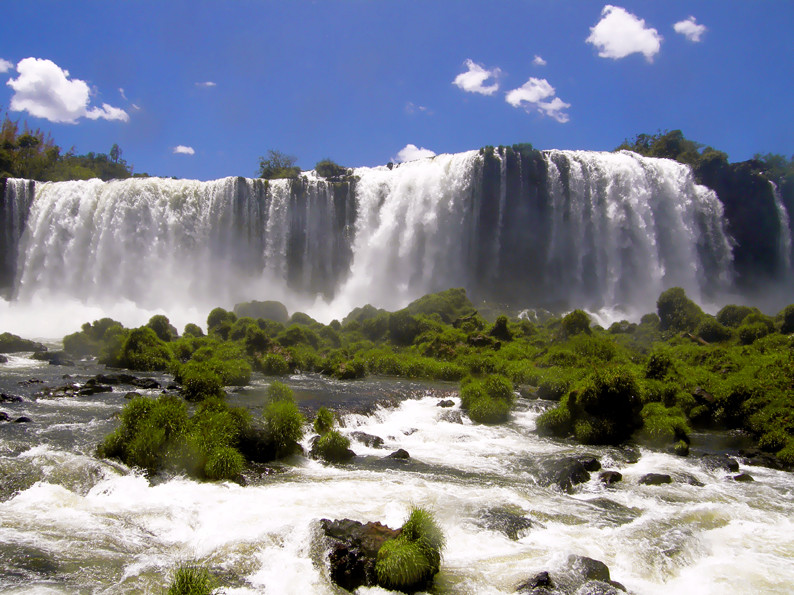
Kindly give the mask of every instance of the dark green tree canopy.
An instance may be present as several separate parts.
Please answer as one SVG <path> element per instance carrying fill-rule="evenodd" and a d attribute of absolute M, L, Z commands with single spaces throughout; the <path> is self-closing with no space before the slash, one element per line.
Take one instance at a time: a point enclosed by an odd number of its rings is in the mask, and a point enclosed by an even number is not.
<path fill-rule="evenodd" d="M 258 176 L 265 179 L 272 179 L 297 178 L 301 171 L 299 167 L 295 166 L 297 158 L 277 150 L 269 149 L 266 157 L 260 155 Z"/>

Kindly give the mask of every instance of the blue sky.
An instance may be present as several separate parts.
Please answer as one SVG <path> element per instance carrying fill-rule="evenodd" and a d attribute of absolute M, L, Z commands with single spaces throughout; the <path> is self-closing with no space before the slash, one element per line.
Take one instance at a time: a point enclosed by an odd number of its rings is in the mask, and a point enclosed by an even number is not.
<path fill-rule="evenodd" d="M 256 174 L 258 157 L 273 148 L 297 156 L 300 167 L 310 170 L 319 159 L 330 158 L 346 166 L 381 165 L 398 156 L 409 158 L 408 144 L 438 153 L 475 149 L 481 146 L 529 142 L 538 148 L 609 150 L 636 133 L 679 128 L 690 138 L 726 151 L 734 162 L 759 152 L 794 153 L 794 1 L 629 1 L 613 4 L 565 0 L 449 1 L 150 1 L 4 1 L 4 28 L 0 49 L 0 103 L 11 115 L 52 134 L 59 145 L 82 152 L 106 152 L 117 142 L 136 172 L 201 179 Z"/>

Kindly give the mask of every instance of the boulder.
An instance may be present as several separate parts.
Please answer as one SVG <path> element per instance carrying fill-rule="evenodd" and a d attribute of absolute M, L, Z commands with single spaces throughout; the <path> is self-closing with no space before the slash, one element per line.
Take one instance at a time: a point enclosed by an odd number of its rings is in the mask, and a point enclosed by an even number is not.
<path fill-rule="evenodd" d="M 125 384 L 131 384 L 135 377 L 129 374 L 121 373 L 117 374 L 98 374 L 95 378 L 97 382 L 104 384 L 112 385 Z"/>
<path fill-rule="evenodd" d="M 561 491 L 570 493 L 573 492 L 573 486 L 589 481 L 590 475 L 582 462 L 576 457 L 568 457 L 561 459 L 550 459 L 541 463 L 541 468 L 538 481 L 541 485 L 548 486 L 557 486 Z"/>
<path fill-rule="evenodd" d="M 32 358 L 41 361 L 47 361 L 50 365 L 71 366 L 75 366 L 74 361 L 68 358 L 67 354 L 63 351 L 37 351 L 32 356 Z"/>
<path fill-rule="evenodd" d="M 5 403 L 9 403 L 22 402 L 23 398 L 19 396 L 15 395 L 11 395 L 4 393 L 0 393 L 0 402 Z"/>
<path fill-rule="evenodd" d="M 549 574 L 547 571 L 541 571 L 523 583 L 520 584 L 516 589 L 517 592 L 538 594 L 544 593 L 551 593 L 554 586 Z"/>
<path fill-rule="evenodd" d="M 725 454 L 712 454 L 708 455 L 704 455 L 701 459 L 702 462 L 707 469 L 714 471 L 720 470 L 735 473 L 739 471 L 739 465 L 737 461 Z"/>
<path fill-rule="evenodd" d="M 440 400 L 437 404 L 438 407 L 446 408 L 453 407 L 455 404 L 453 400 L 449 399 Z"/>
<path fill-rule="evenodd" d="M 410 458 L 410 454 L 406 451 L 401 448 L 389 454 L 386 458 L 399 459 L 404 460 Z"/>
<path fill-rule="evenodd" d="M 653 473 L 649 473 L 644 475 L 640 478 L 639 483 L 643 485 L 654 485 L 652 486 L 667 484 L 672 483 L 672 477 L 667 474 Z"/>
<path fill-rule="evenodd" d="M 585 595 L 614 595 L 626 590 L 624 586 L 610 578 L 610 572 L 607 566 L 603 562 L 588 557 L 570 554 L 564 566 L 557 571 L 552 573 L 546 571 L 538 573 L 518 586 L 516 591 L 536 595 L 558 594 Z"/>
<path fill-rule="evenodd" d="M 331 548 L 329 556 L 331 578 L 334 583 L 347 590 L 352 591 L 362 586 L 373 586 L 377 584 L 375 566 L 378 551 L 385 541 L 395 538 L 400 534 L 400 530 L 395 530 L 376 522 L 363 523 L 347 519 L 337 520 L 321 519 L 319 528 L 330 542 Z"/>
<path fill-rule="evenodd" d="M 741 482 L 752 482 L 755 480 L 754 479 L 750 474 L 746 473 L 740 473 L 742 474 L 735 475 L 733 478 L 734 481 Z"/>
<path fill-rule="evenodd" d="M 606 485 L 611 485 L 621 481 L 623 476 L 620 472 L 611 470 L 602 471 L 599 475 L 599 480 Z"/>
<path fill-rule="evenodd" d="M 596 456 L 589 454 L 583 454 L 585 455 L 578 456 L 577 460 L 582 463 L 583 466 L 587 471 L 592 472 L 600 470 L 601 466 L 600 462 Z"/>
<path fill-rule="evenodd" d="M 4 355 L 0 354 L 0 363 L 6 363 L 8 362 L 8 358 Z"/>
<path fill-rule="evenodd" d="M 32 419 L 26 416 L 21 416 L 13 420 L 13 423 L 31 423 Z"/>
<path fill-rule="evenodd" d="M 363 444 L 368 447 L 373 448 L 382 448 L 384 444 L 383 439 L 379 437 L 359 431 L 355 431 L 350 433 L 350 437 L 355 440 Z"/>
<path fill-rule="evenodd" d="M 0 411 L 0 422 L 10 421 L 8 420 L 10 419 L 7 413 Z"/>
<path fill-rule="evenodd" d="M 439 416 L 439 421 L 444 421 L 450 423 L 463 424 L 463 416 L 461 410 L 448 410 L 443 412 Z"/>
<path fill-rule="evenodd" d="M 161 388 L 160 383 L 154 379 L 150 378 L 135 378 L 128 383 L 139 388 L 146 389 L 156 389 Z"/>

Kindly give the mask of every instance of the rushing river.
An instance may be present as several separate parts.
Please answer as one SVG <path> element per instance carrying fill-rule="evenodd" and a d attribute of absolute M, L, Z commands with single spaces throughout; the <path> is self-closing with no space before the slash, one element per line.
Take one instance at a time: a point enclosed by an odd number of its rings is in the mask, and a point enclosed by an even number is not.
<path fill-rule="evenodd" d="M 318 519 L 348 518 L 399 527 L 413 504 L 433 509 L 448 541 L 434 593 L 513 593 L 518 584 L 540 571 L 561 569 L 570 553 L 605 561 L 613 578 L 634 593 L 791 593 L 794 589 L 794 474 L 742 465 L 755 481 L 740 484 L 729 471 L 708 469 L 696 456 L 681 458 L 645 449 L 636 463 L 628 449 L 582 447 L 535 435 L 535 418 L 549 403 L 521 400 L 509 424 L 501 426 L 475 425 L 460 413 L 455 385 L 375 379 L 345 383 L 314 376 L 296 376 L 287 380 L 307 413 L 322 403 L 341 412 L 343 434 L 358 431 L 383 438 L 384 447 L 374 449 L 354 440 L 351 446 L 358 456 L 346 465 L 329 465 L 299 456 L 248 474 L 245 487 L 234 483 L 203 483 L 179 477 L 152 480 L 116 462 L 99 460 L 93 454 L 96 444 L 113 429 L 127 389 L 116 387 L 113 393 L 73 398 L 35 398 L 41 388 L 84 379 L 102 370 L 91 364 L 68 367 L 44 366 L 17 353 L 0 366 L 0 392 L 24 397 L 22 402 L 0 404 L 12 420 L 27 415 L 31 423 L 0 422 L 0 590 L 4 593 L 161 593 L 179 563 L 202 563 L 219 576 L 225 593 L 340 593 L 330 581 Z M 570 494 L 538 482 L 540 462 L 584 452 L 596 455 L 605 469 L 620 471 L 624 480 L 607 488 L 596 472 Z M 259 416 L 267 379 L 255 379 L 252 386 L 230 395 L 231 402 L 248 406 Z M 662 486 L 639 485 L 639 478 L 648 472 L 669 473 L 676 481 Z M 409 461 L 384 458 L 399 447 L 411 453 Z M 441 399 L 453 399 L 454 407 L 438 407 Z M 504 519 L 522 521 L 507 530 Z M 361 593 L 386 593 L 374 587 Z"/>

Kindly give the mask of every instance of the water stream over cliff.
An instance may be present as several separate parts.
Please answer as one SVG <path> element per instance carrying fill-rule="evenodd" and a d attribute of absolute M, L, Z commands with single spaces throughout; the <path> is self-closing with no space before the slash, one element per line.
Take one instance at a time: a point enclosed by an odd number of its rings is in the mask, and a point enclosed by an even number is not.
<path fill-rule="evenodd" d="M 690 168 L 669 160 L 645 158 L 629 152 L 609 153 L 554 151 L 524 153 L 502 149 L 437 156 L 391 167 L 357 168 L 349 178 L 328 181 L 309 173 L 294 181 L 229 178 L 208 182 L 162 179 L 35 183 L 9 179 L 1 207 L 4 258 L 0 264 L 10 302 L 0 306 L 10 324 L 31 304 L 41 313 L 43 303 L 60 311 L 70 307 L 97 308 L 130 324 L 143 322 L 155 311 L 165 312 L 179 324 L 202 320 L 209 308 L 252 299 L 278 299 L 325 320 L 345 315 L 351 308 L 368 303 L 395 310 L 423 294 L 456 286 L 465 286 L 473 297 L 505 301 L 521 306 L 619 308 L 626 314 L 652 311 L 658 294 L 669 286 L 681 285 L 694 300 L 704 302 L 732 288 L 732 241 L 726 233 L 722 205 L 713 191 L 696 184 Z"/>

